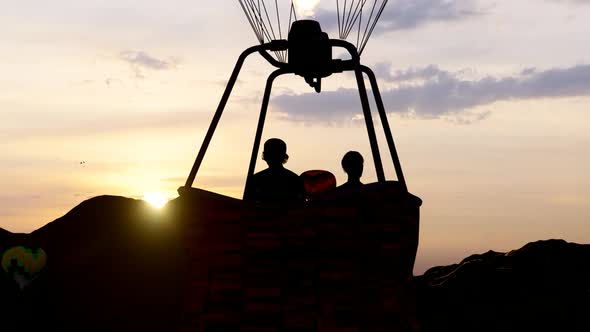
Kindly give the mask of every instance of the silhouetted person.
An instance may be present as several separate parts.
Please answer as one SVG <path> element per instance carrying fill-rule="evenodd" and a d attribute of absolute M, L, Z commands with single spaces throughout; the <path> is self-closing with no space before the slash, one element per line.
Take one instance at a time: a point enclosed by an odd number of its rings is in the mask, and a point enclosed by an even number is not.
<path fill-rule="evenodd" d="M 247 183 L 245 192 L 244 199 L 265 202 L 284 202 L 303 201 L 305 194 L 303 183 L 299 176 L 283 166 L 287 161 L 289 157 L 286 152 L 287 148 L 285 142 L 277 138 L 272 138 L 265 141 L 262 159 L 268 164 L 268 168 L 251 176 Z"/>
<path fill-rule="evenodd" d="M 338 188 L 344 189 L 361 187 L 363 184 L 360 180 L 363 172 L 363 168 L 364 160 L 362 156 L 359 152 L 355 151 L 348 151 L 344 156 L 341 163 L 343 170 L 347 173 L 348 177 L 348 181 Z"/>

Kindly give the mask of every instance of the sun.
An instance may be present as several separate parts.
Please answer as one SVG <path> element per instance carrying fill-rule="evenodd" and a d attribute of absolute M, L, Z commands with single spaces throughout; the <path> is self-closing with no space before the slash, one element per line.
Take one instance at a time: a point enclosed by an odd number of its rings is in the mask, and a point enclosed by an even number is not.
<path fill-rule="evenodd" d="M 157 208 L 161 208 L 168 202 L 168 198 L 161 193 L 157 192 L 148 192 L 144 194 L 143 200 L 155 207 Z"/>

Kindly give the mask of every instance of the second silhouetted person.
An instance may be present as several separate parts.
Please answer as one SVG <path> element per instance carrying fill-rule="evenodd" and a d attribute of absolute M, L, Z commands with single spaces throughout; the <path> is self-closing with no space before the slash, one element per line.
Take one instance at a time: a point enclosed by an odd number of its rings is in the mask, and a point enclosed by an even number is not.
<path fill-rule="evenodd" d="M 344 156 L 341 162 L 342 168 L 347 174 L 348 178 L 347 182 L 339 187 L 343 189 L 354 188 L 358 188 L 363 185 L 360 179 L 363 172 L 363 168 L 364 160 L 362 156 L 359 152 L 355 151 L 348 151 Z"/>

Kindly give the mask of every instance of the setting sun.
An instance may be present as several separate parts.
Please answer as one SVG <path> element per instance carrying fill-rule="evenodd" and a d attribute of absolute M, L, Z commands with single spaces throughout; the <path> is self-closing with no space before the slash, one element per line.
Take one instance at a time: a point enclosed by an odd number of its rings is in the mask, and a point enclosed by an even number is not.
<path fill-rule="evenodd" d="M 157 208 L 161 208 L 168 202 L 168 198 L 165 197 L 162 193 L 156 192 L 149 192 L 144 194 L 143 200 L 155 207 Z"/>

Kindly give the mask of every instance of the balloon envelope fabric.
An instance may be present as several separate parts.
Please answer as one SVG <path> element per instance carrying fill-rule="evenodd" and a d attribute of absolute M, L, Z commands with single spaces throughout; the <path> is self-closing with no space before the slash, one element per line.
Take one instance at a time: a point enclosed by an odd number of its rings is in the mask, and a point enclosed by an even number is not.
<path fill-rule="evenodd" d="M 310 170 L 305 172 L 300 175 L 303 181 L 306 193 L 311 196 L 317 195 L 328 191 L 336 187 L 336 178 L 331 172 L 322 170 Z"/>
<path fill-rule="evenodd" d="M 40 248 L 31 248 L 24 246 L 15 246 L 5 251 L 2 257 L 2 268 L 19 286 L 22 289 L 35 280 L 44 268 L 47 261 L 47 254 Z"/>

